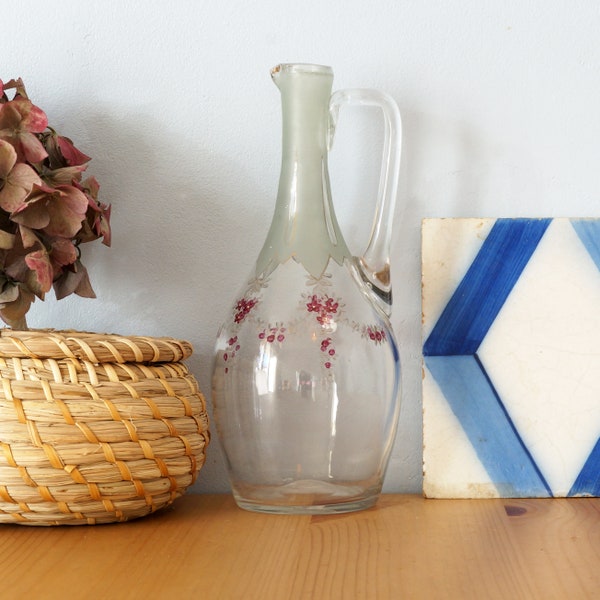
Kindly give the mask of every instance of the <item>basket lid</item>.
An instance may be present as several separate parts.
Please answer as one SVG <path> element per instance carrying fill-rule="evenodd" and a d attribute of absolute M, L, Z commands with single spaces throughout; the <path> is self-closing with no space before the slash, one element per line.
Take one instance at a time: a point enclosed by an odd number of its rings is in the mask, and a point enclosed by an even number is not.
<path fill-rule="evenodd" d="M 138 362 L 143 363 L 176 362 L 187 358 L 193 353 L 193 347 L 188 341 L 165 337 L 125 336 L 116 334 L 106 334 L 76 331 L 39 330 L 30 330 L 24 331 L 5 328 L 0 331 L 0 357 L 15 358 L 61 359 L 66 358 L 89 361 L 93 363 L 117 363 Z"/>

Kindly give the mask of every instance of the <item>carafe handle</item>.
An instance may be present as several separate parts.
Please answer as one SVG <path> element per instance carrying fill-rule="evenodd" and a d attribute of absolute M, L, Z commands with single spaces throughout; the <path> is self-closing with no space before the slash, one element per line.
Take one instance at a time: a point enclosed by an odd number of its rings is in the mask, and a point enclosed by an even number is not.
<path fill-rule="evenodd" d="M 340 109 L 344 105 L 376 106 L 382 109 L 384 120 L 384 134 L 382 164 L 374 220 L 367 248 L 361 257 L 356 257 L 356 263 L 363 280 L 370 289 L 374 298 L 387 315 L 391 314 L 392 297 L 389 254 L 398 183 L 401 152 L 402 123 L 399 109 L 393 98 L 387 94 L 376 90 L 366 89 L 346 89 L 337 91 L 331 96 L 329 109 L 330 117 L 329 146 L 331 147 Z"/>

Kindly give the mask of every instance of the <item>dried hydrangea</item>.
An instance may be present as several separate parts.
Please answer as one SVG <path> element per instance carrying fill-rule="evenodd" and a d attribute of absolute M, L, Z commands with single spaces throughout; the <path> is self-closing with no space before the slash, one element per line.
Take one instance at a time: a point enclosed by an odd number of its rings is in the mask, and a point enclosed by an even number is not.
<path fill-rule="evenodd" d="M 36 297 L 42 300 L 53 287 L 58 300 L 73 293 L 85 297 L 95 297 L 87 272 L 81 261 L 80 244 L 102 238 L 104 244 L 110 246 L 110 207 L 98 200 L 99 185 L 94 177 L 82 178 L 88 163 L 91 159 L 76 148 L 70 140 L 49 127 L 46 114 L 29 100 L 22 79 L 0 82 L 0 318 L 13 328 L 26 328 L 26 314 Z M 14 90 L 13 98 L 8 98 L 7 90 Z"/>

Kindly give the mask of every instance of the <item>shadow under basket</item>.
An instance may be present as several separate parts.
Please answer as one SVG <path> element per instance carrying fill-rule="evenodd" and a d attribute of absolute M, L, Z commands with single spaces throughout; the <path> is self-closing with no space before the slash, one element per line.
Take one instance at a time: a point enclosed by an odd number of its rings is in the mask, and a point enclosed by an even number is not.
<path fill-rule="evenodd" d="M 32 525 L 97 524 L 125 521 L 147 515 L 169 505 L 194 482 L 205 459 L 205 451 L 210 438 L 205 400 L 193 376 L 183 362 L 193 351 L 189 342 L 166 338 L 136 337 L 78 332 L 44 330 L 18 331 L 5 329 L 0 331 L 0 522 Z"/>

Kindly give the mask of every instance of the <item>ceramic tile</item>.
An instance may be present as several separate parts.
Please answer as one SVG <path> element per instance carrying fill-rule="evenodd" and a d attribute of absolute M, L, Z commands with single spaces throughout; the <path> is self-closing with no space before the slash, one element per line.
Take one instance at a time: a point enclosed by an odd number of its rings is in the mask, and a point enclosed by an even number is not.
<path fill-rule="evenodd" d="M 600 495 L 600 219 L 425 219 L 422 230 L 424 375 L 423 390 L 424 463 L 424 494 L 430 497 L 546 497 Z"/>

